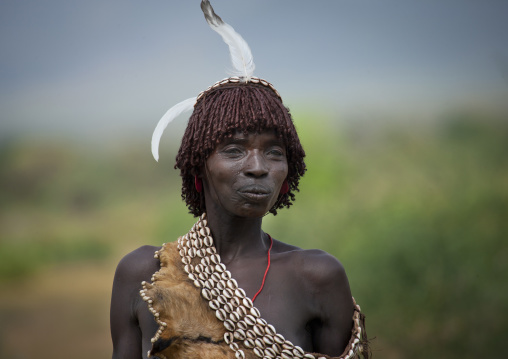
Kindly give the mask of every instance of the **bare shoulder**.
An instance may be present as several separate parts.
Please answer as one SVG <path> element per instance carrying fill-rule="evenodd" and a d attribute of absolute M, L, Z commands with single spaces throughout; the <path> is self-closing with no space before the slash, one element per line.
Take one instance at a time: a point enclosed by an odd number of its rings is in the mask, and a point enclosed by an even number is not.
<path fill-rule="evenodd" d="M 309 287 L 308 289 L 314 291 L 331 290 L 350 293 L 349 284 L 345 269 L 341 262 L 336 258 L 330 254 L 324 251 L 316 249 L 309 250 L 299 250 L 294 253 L 299 264 L 298 271 L 305 284 Z"/>
<path fill-rule="evenodd" d="M 142 300 L 139 294 L 141 287 L 141 282 L 150 280 L 152 274 L 159 269 L 159 261 L 154 258 L 154 252 L 159 248 L 151 246 L 143 246 L 126 255 L 120 260 L 115 273 L 112 292 L 110 314 L 111 334 L 113 342 L 113 358 L 135 359 L 141 357 L 142 347 L 142 332 L 140 332 L 140 308 L 144 308 L 146 312 L 142 318 L 149 318 L 149 322 L 155 327 L 157 327 L 146 308 L 141 306 Z"/>
<path fill-rule="evenodd" d="M 332 283 L 336 285 L 346 285 L 349 290 L 346 272 L 343 266 L 339 260 L 330 254 L 322 250 L 316 249 L 305 250 L 298 247 L 277 241 L 277 245 L 276 249 L 279 254 L 285 258 L 285 262 L 290 268 L 295 273 L 306 282 L 317 288 L 318 287 Z"/>
<path fill-rule="evenodd" d="M 160 247 L 146 245 L 141 247 L 140 247 L 124 256 L 120 261 L 117 267 L 115 275 L 115 280 L 119 280 L 123 282 L 132 282 L 139 283 L 143 280 L 149 279 L 153 273 L 159 269 L 159 259 L 154 258 L 154 254 Z"/>

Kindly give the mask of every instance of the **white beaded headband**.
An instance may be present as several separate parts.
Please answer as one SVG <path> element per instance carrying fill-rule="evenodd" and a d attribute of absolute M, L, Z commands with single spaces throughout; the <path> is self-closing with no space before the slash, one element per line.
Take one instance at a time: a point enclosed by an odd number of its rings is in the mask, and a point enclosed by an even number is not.
<path fill-rule="evenodd" d="M 157 162 L 159 158 L 159 145 L 161 137 L 168 124 L 183 112 L 189 111 L 193 108 L 197 101 L 201 99 L 206 92 L 229 83 L 249 83 L 260 84 L 269 88 L 280 98 L 280 96 L 276 89 L 267 81 L 253 76 L 255 66 L 250 48 L 245 40 L 228 24 L 223 21 L 214 11 L 208 0 L 202 0 L 201 7 L 206 20 L 210 27 L 220 35 L 229 48 L 233 68 L 231 77 L 221 80 L 200 93 L 197 97 L 192 97 L 177 104 L 170 108 L 159 121 L 153 133 L 151 145 L 152 154 Z"/>

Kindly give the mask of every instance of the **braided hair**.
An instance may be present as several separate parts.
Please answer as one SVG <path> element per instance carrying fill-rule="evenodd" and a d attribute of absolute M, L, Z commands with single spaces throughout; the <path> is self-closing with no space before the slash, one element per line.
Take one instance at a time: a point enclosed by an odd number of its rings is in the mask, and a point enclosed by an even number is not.
<path fill-rule="evenodd" d="M 195 176 L 199 174 L 205 163 L 214 150 L 224 139 L 232 137 L 238 131 L 245 133 L 260 133 L 267 130 L 274 131 L 276 136 L 281 139 L 285 146 L 288 165 L 288 173 L 287 178 L 289 189 L 287 193 L 279 195 L 279 199 L 269 212 L 277 215 L 277 209 L 291 206 L 295 198 L 294 192 L 298 191 L 300 177 L 305 173 L 306 169 L 304 161 L 305 153 L 300 142 L 289 111 L 283 104 L 279 96 L 271 89 L 260 84 L 246 83 L 230 83 L 205 91 L 195 104 L 194 110 L 190 118 L 177 155 L 175 167 L 179 169 L 182 180 L 182 198 L 186 203 L 191 214 L 197 217 L 206 211 L 203 193 L 197 192 L 194 186 Z"/>

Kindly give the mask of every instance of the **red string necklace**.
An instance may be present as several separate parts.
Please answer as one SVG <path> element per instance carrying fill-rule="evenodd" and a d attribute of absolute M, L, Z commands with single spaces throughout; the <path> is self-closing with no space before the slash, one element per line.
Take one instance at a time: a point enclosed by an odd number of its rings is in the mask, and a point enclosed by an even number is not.
<path fill-rule="evenodd" d="M 268 236 L 270 240 L 270 246 L 268 250 L 267 259 L 268 257 L 268 262 L 263 278 L 261 286 L 255 295 L 253 296 L 252 301 L 253 303 L 256 298 L 261 292 L 264 286 L 266 278 L 268 272 L 270 267 L 271 261 L 270 253 L 273 245 L 273 241 L 272 237 L 268 234 Z"/>

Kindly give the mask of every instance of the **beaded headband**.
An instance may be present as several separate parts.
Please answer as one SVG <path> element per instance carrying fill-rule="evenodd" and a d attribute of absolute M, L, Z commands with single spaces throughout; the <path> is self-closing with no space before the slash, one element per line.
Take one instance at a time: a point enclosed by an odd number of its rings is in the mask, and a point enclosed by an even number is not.
<path fill-rule="evenodd" d="M 178 116 L 184 112 L 192 110 L 197 102 L 209 91 L 213 90 L 227 84 L 234 83 L 245 83 L 260 84 L 269 88 L 281 99 L 280 93 L 268 81 L 252 76 L 255 68 L 251 51 L 246 41 L 229 25 L 222 20 L 214 11 L 208 0 L 202 0 L 201 7 L 206 20 L 210 27 L 220 35 L 229 48 L 233 68 L 231 77 L 219 81 L 200 93 L 197 97 L 192 97 L 177 104 L 170 108 L 159 121 L 152 136 L 151 148 L 154 159 L 158 162 L 159 154 L 159 145 L 161 137 L 166 127 Z"/>
<path fill-rule="evenodd" d="M 220 87 L 227 84 L 232 83 L 242 83 L 240 82 L 247 83 L 260 84 L 271 89 L 277 96 L 278 98 L 282 100 L 280 95 L 273 85 L 267 81 L 253 76 L 246 80 L 236 76 L 226 78 L 222 80 L 218 81 L 214 84 L 198 94 L 196 101 L 197 102 L 202 98 L 204 94 L 212 90 Z"/>

